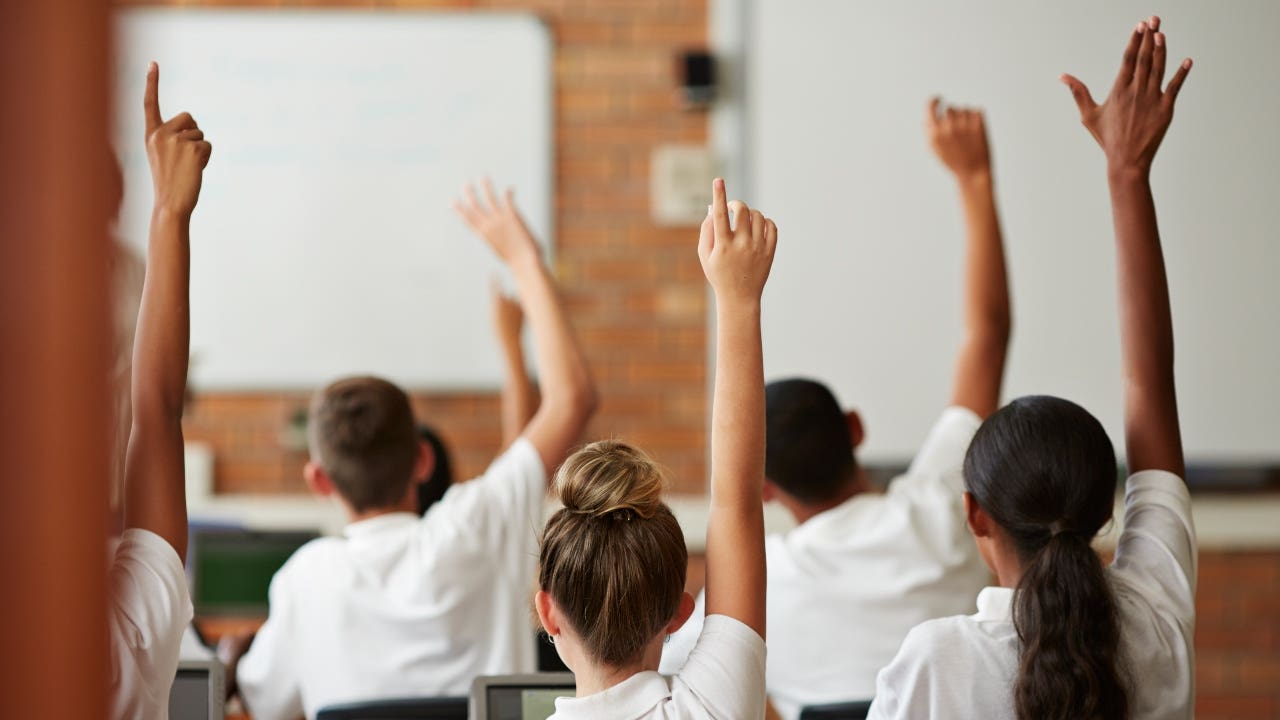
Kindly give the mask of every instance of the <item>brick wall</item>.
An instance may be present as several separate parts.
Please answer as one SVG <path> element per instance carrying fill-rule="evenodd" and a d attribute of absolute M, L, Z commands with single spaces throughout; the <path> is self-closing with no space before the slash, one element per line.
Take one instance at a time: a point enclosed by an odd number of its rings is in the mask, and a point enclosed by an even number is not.
<path fill-rule="evenodd" d="M 618 437 L 640 444 L 671 469 L 676 490 L 699 493 L 704 487 L 706 372 L 706 296 L 694 249 L 696 229 L 656 229 L 648 219 L 648 167 L 651 148 L 663 142 L 706 142 L 706 116 L 679 110 L 674 93 L 675 56 L 684 47 L 705 45 L 707 29 L 705 0 L 488 0 L 304 3 L 247 0 L 167 4 L 269 7 L 297 5 L 392 6 L 403 8 L 533 10 L 545 18 L 556 40 L 556 182 L 557 272 L 569 308 L 599 382 L 603 404 L 586 437 Z M 215 454 L 215 486 L 218 492 L 305 492 L 300 471 L 306 456 L 283 447 L 278 439 L 293 413 L 307 401 L 298 394 L 199 394 L 185 426 L 190 440 L 210 442 Z M 459 476 L 470 476 L 483 468 L 499 446 L 498 405 L 495 395 L 455 394 L 416 397 L 421 417 L 441 430 L 455 455 Z"/>
<path fill-rule="evenodd" d="M 1200 720 L 1242 720 L 1248 718 L 1280 718 L 1280 551 L 1262 552 L 1207 552 L 1200 555 L 1197 613 L 1196 647 L 1198 656 L 1196 717 Z"/>

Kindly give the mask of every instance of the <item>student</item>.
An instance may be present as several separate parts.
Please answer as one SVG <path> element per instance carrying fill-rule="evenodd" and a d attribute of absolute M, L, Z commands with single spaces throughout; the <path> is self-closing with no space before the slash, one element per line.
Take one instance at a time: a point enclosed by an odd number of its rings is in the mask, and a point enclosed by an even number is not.
<path fill-rule="evenodd" d="M 148 69 L 144 99 L 146 144 L 155 191 L 146 273 L 135 340 L 132 370 L 132 420 L 125 462 L 124 532 L 111 560 L 109 601 L 111 716 L 115 718 L 167 718 L 169 692 L 175 677 L 183 634 L 193 612 L 183 565 L 187 541 L 187 525 L 181 418 L 188 365 L 190 220 L 201 189 L 202 173 L 212 150 L 193 118 L 185 112 L 163 122 L 158 105 L 158 68 L 153 62 Z"/>
<path fill-rule="evenodd" d="M 500 201 L 486 182 L 481 200 L 469 190 L 458 212 L 510 268 L 530 322 L 545 391 L 544 401 L 521 435 L 478 479 L 454 486 L 425 517 L 418 517 L 413 479 L 429 475 L 432 456 L 418 437 L 408 398 L 401 389 L 382 379 L 363 377 L 342 379 L 321 390 L 313 400 L 309 431 L 311 458 L 305 469 L 308 486 L 317 494 L 336 497 L 351 520 L 341 538 L 321 538 L 302 547 L 276 574 L 270 588 L 270 616 L 242 658 L 247 639 L 228 639 L 219 649 L 248 709 L 256 719 L 312 717 L 326 705 L 396 696 L 465 695 L 476 675 L 535 671 L 534 633 L 529 623 L 528 593 L 533 586 L 537 531 L 541 524 L 548 477 L 577 439 L 597 405 L 593 380 L 538 248 L 508 195 Z"/>
<path fill-rule="evenodd" d="M 557 699 L 555 719 L 590 718 L 762 718 L 764 714 L 765 573 L 762 508 L 759 502 L 764 472 L 764 403 L 760 318 L 760 297 L 772 263 L 777 227 L 760 213 L 735 202 L 732 231 L 723 180 L 715 180 L 713 209 L 702 225 L 698 251 L 704 272 L 716 294 L 718 352 L 712 417 L 710 509 L 706 552 L 708 616 L 697 645 L 680 675 L 668 679 L 657 673 L 664 638 L 679 628 L 692 611 L 693 599 L 683 591 L 687 562 L 686 545 L 678 523 L 660 497 L 663 472 L 641 451 L 618 441 L 596 442 L 571 456 L 558 473 L 554 487 L 565 507 L 550 519 L 543 532 L 535 608 L 564 663 L 576 673 L 577 697 Z"/>
<path fill-rule="evenodd" d="M 516 441 L 536 410 L 536 393 L 528 375 L 522 343 L 523 313 L 518 300 L 505 294 L 495 282 L 492 288 L 492 321 L 502 352 L 504 368 L 504 380 L 501 393 L 501 416 L 502 446 L 504 450 Z M 419 514 L 423 514 L 444 496 L 453 481 L 452 462 L 448 449 L 439 433 L 430 426 L 420 425 L 418 429 L 420 438 L 429 444 L 434 461 L 430 475 L 417 485 L 417 505 Z"/>
<path fill-rule="evenodd" d="M 1126 445 L 1131 474 L 1126 484 L 1124 526 L 1113 563 L 1105 569 L 1089 542 L 1111 518 L 1116 490 L 1115 455 L 1101 424 L 1080 406 L 1055 397 L 1021 397 L 983 423 L 966 455 L 964 471 L 968 522 L 1000 586 L 982 590 L 976 615 L 933 620 L 910 631 L 897 657 L 879 676 L 872 718 L 1164 719 L 1192 717 L 1194 669 L 1193 631 L 1197 557 L 1175 400 L 1172 327 L 1168 291 L 1149 178 L 1151 162 L 1172 118 L 1174 101 L 1192 63 L 1184 61 L 1166 89 L 1162 89 L 1167 49 L 1156 17 L 1134 29 L 1111 95 L 1099 107 L 1079 80 L 1065 75 L 1086 125 L 1106 154 L 1115 228 L 1120 294 Z"/>
<path fill-rule="evenodd" d="M 792 379 L 771 382 L 766 389 L 767 434 L 765 500 L 776 500 L 792 514 L 799 527 L 767 539 L 770 643 L 767 676 L 770 699 L 782 718 L 796 718 L 803 706 L 871 698 L 877 672 L 891 660 L 907 631 L 924 620 L 972 611 L 976 595 L 990 578 L 964 525 L 960 469 L 965 449 L 982 418 L 997 409 L 1011 324 L 1004 256 L 993 190 L 992 172 L 984 119 L 980 111 L 941 107 L 937 98 L 928 105 L 926 131 L 935 154 L 956 180 L 967 226 L 964 337 L 956 363 L 953 395 L 906 474 L 891 481 L 885 494 L 875 493 L 853 453 L 864 433 L 857 413 L 845 414 L 828 388 L 812 380 Z M 696 619 L 679 632 L 664 654 L 663 672 L 676 672 L 697 633 Z"/>

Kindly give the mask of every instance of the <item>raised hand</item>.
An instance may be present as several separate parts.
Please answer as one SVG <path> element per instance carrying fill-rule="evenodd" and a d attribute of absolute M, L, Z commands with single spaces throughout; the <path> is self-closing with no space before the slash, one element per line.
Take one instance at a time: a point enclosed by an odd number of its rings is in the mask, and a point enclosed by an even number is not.
<path fill-rule="evenodd" d="M 713 201 L 710 213 L 701 226 L 698 253 L 704 273 L 720 301 L 758 302 L 770 272 L 777 242 L 777 228 L 774 222 L 740 201 L 727 202 L 724 180 L 717 178 L 713 183 Z M 730 212 L 734 213 L 732 226 L 730 222 Z"/>
<path fill-rule="evenodd" d="M 925 124 L 927 136 L 934 153 L 945 166 L 959 178 L 990 172 L 990 154 L 984 116 L 981 110 L 967 108 L 947 107 L 943 112 L 940 98 L 934 97 L 928 105 Z"/>
<path fill-rule="evenodd" d="M 1082 122 L 1102 148 L 1112 170 L 1149 171 L 1152 161 L 1172 119 L 1176 98 L 1192 65 L 1191 59 L 1184 59 L 1167 86 L 1163 87 L 1167 50 L 1165 36 L 1159 31 L 1160 18 L 1153 16 L 1135 26 L 1123 56 L 1121 68 L 1109 95 L 1100 106 L 1095 102 L 1085 84 L 1072 75 L 1065 74 L 1060 78 L 1070 89 L 1080 112 Z"/>
<path fill-rule="evenodd" d="M 486 179 L 482 184 L 483 197 L 478 199 L 470 183 L 465 187 L 463 200 L 454 200 L 452 204 L 455 211 L 477 235 L 481 236 L 502 261 L 509 265 L 514 261 L 531 257 L 540 258 L 536 243 L 515 206 L 511 189 L 506 190 L 501 199 L 496 196 L 491 182 Z"/>
<path fill-rule="evenodd" d="M 158 98 L 158 66 L 153 61 L 148 69 L 144 99 L 145 139 L 155 192 L 155 211 L 170 212 L 187 218 L 195 208 L 201 188 L 203 171 L 209 160 L 212 148 L 192 116 L 184 111 L 165 122 L 161 115 Z"/>

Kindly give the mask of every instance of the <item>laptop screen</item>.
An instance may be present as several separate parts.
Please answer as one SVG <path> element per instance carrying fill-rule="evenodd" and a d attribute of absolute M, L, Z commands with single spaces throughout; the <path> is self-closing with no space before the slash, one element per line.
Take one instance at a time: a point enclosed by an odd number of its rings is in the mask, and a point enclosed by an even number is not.
<path fill-rule="evenodd" d="M 574 686 L 554 687 L 489 686 L 486 693 L 487 717 L 483 720 L 545 720 L 555 713 L 555 700 L 560 697 L 572 697 L 576 694 Z"/>
<path fill-rule="evenodd" d="M 171 688 L 169 699 L 169 717 L 174 719 L 193 720 L 209 720 L 211 707 L 210 696 L 211 689 L 210 672 L 206 669 L 180 669 Z"/>
<path fill-rule="evenodd" d="M 192 565 L 194 578 L 193 601 L 198 615 L 265 615 L 268 608 L 268 590 L 272 577 L 299 547 L 317 537 L 317 533 L 214 530 L 193 532 Z"/>

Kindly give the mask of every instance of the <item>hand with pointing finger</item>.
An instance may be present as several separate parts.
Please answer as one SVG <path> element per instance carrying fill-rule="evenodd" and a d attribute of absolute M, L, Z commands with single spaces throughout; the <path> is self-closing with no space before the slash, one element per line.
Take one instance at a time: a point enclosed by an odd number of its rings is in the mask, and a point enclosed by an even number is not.
<path fill-rule="evenodd" d="M 1065 74 L 1060 78 L 1070 89 L 1080 112 L 1082 122 L 1103 149 L 1111 170 L 1148 172 L 1158 148 L 1171 122 L 1176 98 L 1192 65 L 1190 58 L 1183 61 L 1167 86 L 1163 87 L 1167 50 L 1165 36 L 1159 31 L 1160 19 L 1154 16 L 1137 24 L 1133 31 L 1123 57 L 1121 69 L 1108 96 L 1101 105 L 1095 103 L 1087 87 L 1074 76 Z"/>
<path fill-rule="evenodd" d="M 180 217 L 189 217 L 197 203 L 202 181 L 202 173 L 210 158 L 212 147 L 190 114 L 183 112 L 166 121 L 161 118 L 158 97 L 158 66 L 153 61 L 148 68 L 144 98 L 145 136 L 147 150 L 155 192 L 155 211 L 175 214 Z"/>
<path fill-rule="evenodd" d="M 704 272 L 716 295 L 718 302 L 747 303 L 758 303 L 769 275 L 776 247 L 777 226 L 757 210 L 752 210 L 742 201 L 727 202 L 724 180 L 716 179 L 713 183 L 713 201 L 710 213 L 701 226 L 698 253 Z M 734 218 L 731 226 L 729 217 L 732 211 Z"/>

